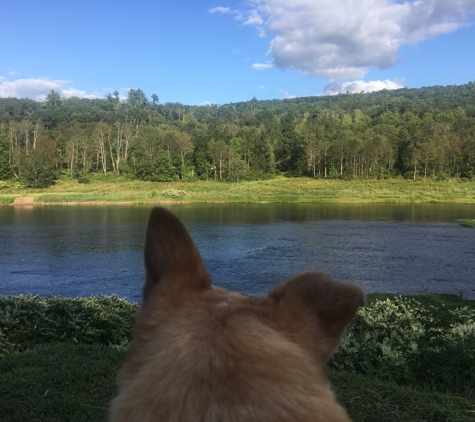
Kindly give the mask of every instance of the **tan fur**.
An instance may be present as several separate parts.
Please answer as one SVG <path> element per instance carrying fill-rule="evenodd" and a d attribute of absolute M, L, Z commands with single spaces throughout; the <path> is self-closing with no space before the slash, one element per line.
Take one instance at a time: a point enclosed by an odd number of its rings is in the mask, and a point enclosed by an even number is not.
<path fill-rule="evenodd" d="M 110 406 L 111 422 L 186 421 L 234 422 L 247 421 L 321 421 L 342 422 L 349 421 L 347 414 L 334 398 L 329 388 L 325 370 L 326 362 L 338 345 L 345 328 L 359 306 L 364 304 L 364 295 L 360 287 L 339 282 L 321 273 L 313 272 L 301 274 L 276 287 L 267 298 L 250 297 L 213 287 L 198 251 L 187 230 L 175 216 L 163 208 L 154 208 L 148 224 L 144 255 L 147 277 L 143 289 L 143 305 L 137 316 L 130 358 L 119 375 L 119 393 Z"/>

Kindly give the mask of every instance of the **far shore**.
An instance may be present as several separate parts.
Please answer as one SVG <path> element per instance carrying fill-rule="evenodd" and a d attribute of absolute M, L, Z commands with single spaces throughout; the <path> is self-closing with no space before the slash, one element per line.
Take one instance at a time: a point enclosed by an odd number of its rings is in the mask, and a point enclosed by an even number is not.
<path fill-rule="evenodd" d="M 403 179 L 369 180 L 365 179 L 347 180 L 278 177 L 274 179 L 258 181 L 244 181 L 239 183 L 206 181 L 185 182 L 181 181 L 162 183 L 133 180 L 115 176 L 92 178 L 89 184 L 80 184 L 77 180 L 63 177 L 50 187 L 42 189 L 14 189 L 14 180 L 9 184 L 11 188 L 0 189 L 0 205 L 7 205 L 11 204 L 23 206 L 42 205 L 124 205 L 145 204 L 149 205 L 259 203 L 371 203 L 377 204 L 414 203 L 442 203 L 475 204 L 475 181 L 471 181 L 455 179 L 440 181 L 430 179 L 412 180 Z"/>

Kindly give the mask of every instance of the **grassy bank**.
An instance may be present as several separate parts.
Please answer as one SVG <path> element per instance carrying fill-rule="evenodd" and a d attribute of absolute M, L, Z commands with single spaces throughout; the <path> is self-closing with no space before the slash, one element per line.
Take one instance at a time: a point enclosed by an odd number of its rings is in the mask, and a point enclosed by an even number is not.
<path fill-rule="evenodd" d="M 456 220 L 457 223 L 463 226 L 468 227 L 475 228 L 475 218 L 474 220 L 460 219 L 461 220 Z"/>
<path fill-rule="evenodd" d="M 173 202 L 184 203 L 231 202 L 307 202 L 334 203 L 343 202 L 366 203 L 429 203 L 475 203 L 475 181 L 450 180 L 446 181 L 438 181 L 426 179 L 416 181 L 401 179 L 375 180 L 330 180 L 303 178 L 290 179 L 281 177 L 264 181 L 246 181 L 239 183 L 231 183 L 208 181 L 160 183 L 130 180 L 120 177 L 94 175 L 89 184 L 80 184 L 75 179 L 61 178 L 54 186 L 44 189 L 20 189 L 13 182 L 7 183 L 8 187 L 0 189 L 0 203 L 9 204 L 17 197 L 30 196 L 35 197 L 35 203 L 82 203 L 86 202 L 107 203 L 168 203 Z"/>
<path fill-rule="evenodd" d="M 410 298 L 391 295 L 369 295 L 369 307 L 361 309 L 348 331 L 344 341 L 331 363 L 331 378 L 340 402 L 346 407 L 354 421 L 412 421 L 473 421 L 475 417 L 475 301 L 466 301 L 457 296 L 431 295 Z M 0 405 L 3 421 L 106 421 L 107 402 L 115 395 L 115 374 L 126 357 L 133 314 L 138 305 L 113 297 L 98 297 L 71 299 L 56 297 L 12 297 L 0 299 Z"/>

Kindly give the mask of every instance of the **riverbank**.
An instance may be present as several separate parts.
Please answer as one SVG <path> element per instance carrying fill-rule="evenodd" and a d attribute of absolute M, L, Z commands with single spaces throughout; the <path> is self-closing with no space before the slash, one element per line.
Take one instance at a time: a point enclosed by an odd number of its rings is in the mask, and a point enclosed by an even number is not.
<path fill-rule="evenodd" d="M 246 181 L 238 183 L 207 181 L 159 183 L 134 180 L 113 176 L 102 177 L 96 175 L 86 184 L 79 184 L 76 179 L 61 178 L 55 185 L 45 189 L 24 189 L 11 183 L 6 183 L 9 187 L 0 189 L 0 205 L 12 204 L 16 198 L 33 197 L 35 205 L 60 204 L 178 204 L 205 203 L 259 203 L 263 202 L 278 203 L 475 203 L 475 181 L 464 181 L 459 179 L 440 181 L 425 179 L 416 181 L 404 179 L 370 180 L 333 180 L 302 178 L 291 179 L 282 177 L 263 181 Z"/>
<path fill-rule="evenodd" d="M 460 219 L 455 221 L 462 226 L 473 228 L 475 228 L 475 219 L 470 220 L 464 219 Z"/>
<path fill-rule="evenodd" d="M 472 421 L 475 410 L 475 373 L 475 302 L 449 295 L 429 295 L 410 297 L 376 294 L 368 296 L 368 306 L 359 310 L 330 366 L 330 376 L 339 401 L 347 408 L 352 420 L 369 422 Z M 37 421 L 106 421 L 107 404 L 116 393 L 115 380 L 117 371 L 126 358 L 133 315 L 138 305 L 113 296 L 68 299 L 60 297 L 26 297 L 0 298 L 0 395 L 2 402 L 2 422 Z"/>

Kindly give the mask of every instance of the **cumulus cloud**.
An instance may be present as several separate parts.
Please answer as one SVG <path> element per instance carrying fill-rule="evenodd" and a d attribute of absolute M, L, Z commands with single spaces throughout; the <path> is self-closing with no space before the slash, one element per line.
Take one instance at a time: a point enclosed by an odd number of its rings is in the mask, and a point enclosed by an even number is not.
<path fill-rule="evenodd" d="M 306 76 L 333 79 L 361 79 L 368 71 L 369 67 L 389 68 L 399 61 L 398 51 L 401 46 L 415 43 L 454 31 L 468 24 L 467 19 L 475 10 L 475 0 L 410 0 L 404 1 L 382 0 L 250 0 L 248 10 L 240 12 L 244 24 L 256 26 L 260 35 L 272 36 L 268 52 L 275 66 L 282 69 L 299 69 Z"/>
<path fill-rule="evenodd" d="M 27 98 L 38 101 L 44 101 L 49 92 L 53 90 L 59 93 L 61 97 L 66 98 L 76 97 L 93 99 L 94 98 L 100 98 L 104 97 L 104 93 L 100 93 L 96 92 L 88 94 L 85 91 L 74 88 L 65 88 L 65 85 L 69 83 L 69 81 L 61 80 L 53 80 L 46 78 L 31 78 L 19 79 L 12 81 L 8 81 L 3 77 L 0 76 L 0 97 L 6 97 Z"/>
<path fill-rule="evenodd" d="M 365 82 L 361 80 L 354 81 L 350 82 L 339 82 L 333 80 L 326 84 L 324 87 L 323 93 L 320 95 L 335 95 L 341 93 L 359 93 L 363 92 L 365 93 L 383 90 L 384 89 L 392 90 L 395 89 L 399 89 L 404 87 L 404 81 L 393 81 L 389 80 L 379 81 L 373 81 Z"/>

